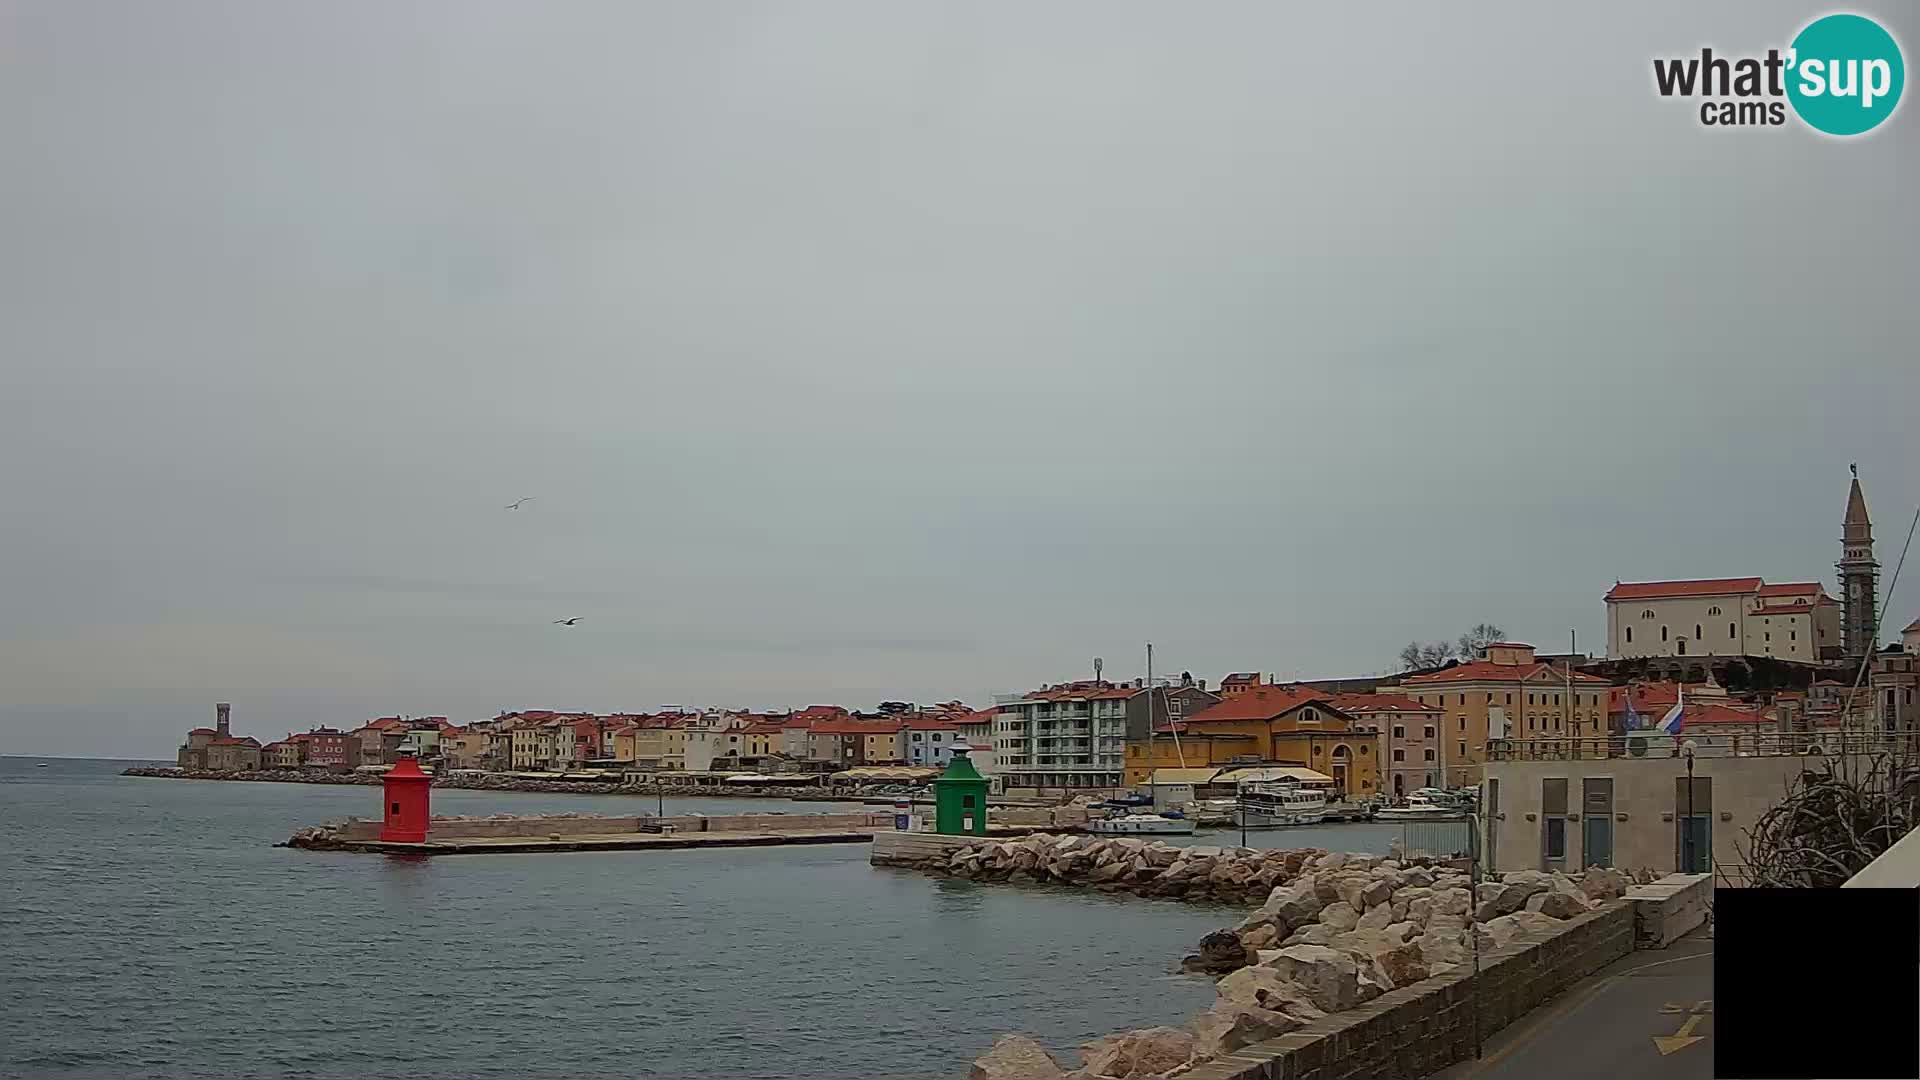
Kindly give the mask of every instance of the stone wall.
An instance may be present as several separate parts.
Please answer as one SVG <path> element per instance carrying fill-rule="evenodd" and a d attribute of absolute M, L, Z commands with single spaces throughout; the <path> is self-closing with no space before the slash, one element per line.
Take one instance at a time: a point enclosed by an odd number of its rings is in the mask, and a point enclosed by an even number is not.
<path fill-rule="evenodd" d="M 548 816 L 508 816 L 481 818 L 434 817 L 428 831 L 428 841 L 489 837 L 530 837 L 594 835 L 640 832 L 643 824 L 656 821 L 675 826 L 678 832 L 855 832 L 893 829 L 893 815 L 889 812 L 862 812 L 856 813 L 704 815 L 671 816 L 663 819 L 635 816 L 552 815 Z M 376 820 L 351 819 L 340 827 L 340 839 L 347 841 L 377 840 L 383 823 Z"/>
<path fill-rule="evenodd" d="M 1635 886 L 1627 891 L 1626 899 L 1634 906 L 1637 948 L 1665 948 L 1679 938 L 1703 924 L 1708 918 L 1713 886 L 1712 879 L 1706 874 L 1686 875 L 1673 874 L 1650 883 Z"/>
<path fill-rule="evenodd" d="M 1421 856 L 1406 860 L 1359 853 L 1182 848 L 1141 840 L 1040 837 L 900 853 L 911 865 L 979 880 L 1033 880 L 1216 901 L 1263 891 L 1265 901 L 1233 927 L 1205 935 L 1183 968 L 1220 976 L 1215 1004 L 1186 1025 L 1118 1033 L 1082 1046 L 1082 1075 L 1157 1080 L 1189 1067 L 1227 1068 L 1212 1075 L 1329 1077 L 1421 1076 L 1460 1058 L 1455 1029 L 1471 1034 L 1474 1014 L 1452 997 L 1479 961 L 1481 976 L 1467 986 L 1489 1031 L 1633 947 L 1634 915 L 1621 897 L 1632 882 L 1620 871 L 1596 868 L 1577 876 L 1524 870 L 1476 883 L 1468 872 Z M 1023 1036 L 1006 1036 L 976 1063 L 974 1077 L 996 1080 L 1061 1080 L 1066 1075 L 1044 1049 Z M 1314 1063 L 1286 1073 L 1273 1063 L 1282 1053 L 1303 1049 Z"/>
<path fill-rule="evenodd" d="M 1479 976 L 1466 966 L 1384 994 L 1361 1006 L 1314 1021 L 1289 1034 L 1234 1051 L 1182 1073 L 1184 1080 L 1301 1080 L 1358 1076 L 1386 1080 L 1414 1080 L 1471 1057 L 1474 1052 L 1474 1012 L 1477 1003 L 1481 1038 L 1491 1035 L 1583 978 L 1631 952 L 1635 926 L 1631 906 L 1618 900 L 1605 902 L 1600 909 L 1568 920 L 1559 932 L 1539 940 L 1520 938 L 1482 954 Z"/>

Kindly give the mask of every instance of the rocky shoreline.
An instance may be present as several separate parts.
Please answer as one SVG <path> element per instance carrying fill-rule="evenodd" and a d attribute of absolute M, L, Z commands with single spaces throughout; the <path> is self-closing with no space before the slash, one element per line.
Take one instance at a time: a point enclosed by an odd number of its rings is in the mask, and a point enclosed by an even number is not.
<path fill-rule="evenodd" d="M 1208 934 L 1180 964 L 1185 970 L 1218 977 L 1216 1004 L 1183 1027 L 1163 1026 L 1111 1035 L 1084 1045 L 1081 1067 L 1067 1072 L 1040 1043 L 1024 1035 L 1005 1035 L 972 1066 L 969 1080 L 1164 1080 L 1246 1046 L 1283 1035 L 1332 1014 L 1353 1009 L 1384 993 L 1472 963 L 1473 956 L 1522 937 L 1557 933 L 1571 920 L 1621 897 L 1636 879 L 1620 871 L 1596 868 L 1578 876 L 1522 870 L 1474 886 L 1465 870 L 1423 857 L 1407 859 L 1309 849 L 1287 851 L 1176 846 L 1133 838 L 1106 839 L 1042 834 L 1015 840 L 980 842 L 921 862 L 926 872 L 978 880 L 1066 884 L 1147 896 L 1227 903 L 1260 900 L 1260 906 L 1234 926 Z"/>
<path fill-rule="evenodd" d="M 931 798 L 929 791 L 894 785 L 841 785 L 829 791 L 816 786 L 757 786 L 735 790 L 675 783 L 661 784 L 530 779 L 493 774 L 435 776 L 432 783 L 436 788 L 530 793 L 784 799 L 792 800 L 856 802 L 910 795 L 923 800 Z M 307 770 L 216 771 L 138 765 L 121 771 L 123 776 L 200 780 L 378 786 L 383 782 L 378 775 Z"/>

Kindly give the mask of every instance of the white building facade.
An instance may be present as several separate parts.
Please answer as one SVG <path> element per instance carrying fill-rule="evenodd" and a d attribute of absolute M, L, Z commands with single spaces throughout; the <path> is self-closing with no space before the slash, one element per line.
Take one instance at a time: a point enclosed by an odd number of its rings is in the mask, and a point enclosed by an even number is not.
<path fill-rule="evenodd" d="M 1006 790 L 1116 789 L 1122 786 L 1126 735 L 1126 702 L 1137 691 L 1109 683 L 1088 681 L 1051 686 L 1027 695 L 998 695 L 993 723 L 994 766 Z"/>
<path fill-rule="evenodd" d="M 1768 584 L 1758 577 L 1631 583 L 1618 583 L 1607 593 L 1608 659 L 1659 657 L 1764 657 L 1809 663 L 1839 658 L 1841 646 L 1841 608 L 1817 582 Z"/>

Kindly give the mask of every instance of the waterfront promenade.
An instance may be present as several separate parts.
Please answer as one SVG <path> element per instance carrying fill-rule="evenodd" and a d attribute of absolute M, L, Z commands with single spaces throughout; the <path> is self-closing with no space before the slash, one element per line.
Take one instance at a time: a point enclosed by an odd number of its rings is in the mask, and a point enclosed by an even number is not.
<path fill-rule="evenodd" d="M 1480 1061 L 1466 1061 L 1435 1074 L 1435 1080 L 1531 1080 L 1549 1075 L 1557 1080 L 1616 1080 L 1624 1076 L 1651 1080 L 1706 1080 L 1713 1075 L 1713 944 L 1710 928 L 1701 928 L 1660 951 L 1632 953 L 1571 987 L 1561 998 L 1486 1041 Z"/>

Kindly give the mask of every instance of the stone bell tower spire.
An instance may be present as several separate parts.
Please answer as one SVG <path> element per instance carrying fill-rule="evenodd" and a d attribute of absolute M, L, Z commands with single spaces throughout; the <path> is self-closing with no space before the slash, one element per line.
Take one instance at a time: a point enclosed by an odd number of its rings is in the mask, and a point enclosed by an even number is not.
<path fill-rule="evenodd" d="M 1878 564 L 1874 556 L 1872 526 L 1858 477 L 1856 464 L 1849 467 L 1853 475 L 1843 525 L 1842 556 L 1837 565 L 1843 605 L 1842 626 L 1843 653 L 1848 660 L 1857 660 L 1870 656 L 1877 648 L 1875 640 Z"/>

